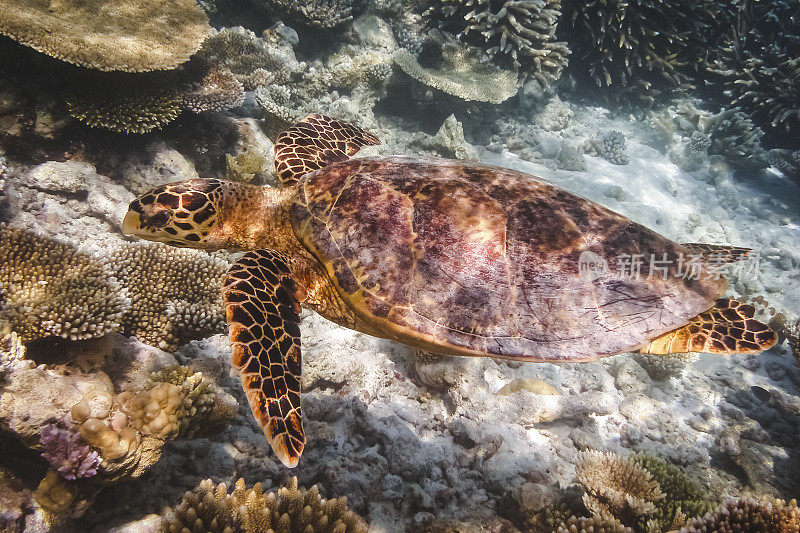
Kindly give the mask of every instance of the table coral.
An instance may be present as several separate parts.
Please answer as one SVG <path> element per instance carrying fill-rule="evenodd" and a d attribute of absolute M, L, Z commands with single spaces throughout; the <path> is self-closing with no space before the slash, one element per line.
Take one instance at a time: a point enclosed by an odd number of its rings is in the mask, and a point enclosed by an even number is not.
<path fill-rule="evenodd" d="M 123 3 L 100 0 L 4 0 L 0 5 L 0 34 L 6 35 L 41 52 L 74 64 L 98 70 L 138 72 L 154 70 L 172 69 L 184 62 L 198 49 L 210 29 L 205 13 L 194 0 L 173 0 L 166 2 L 155 2 L 148 0 L 135 0 Z"/>
<path fill-rule="evenodd" d="M 98 337 L 118 328 L 122 321 L 122 316 L 129 303 L 124 289 L 110 277 L 101 260 L 88 254 L 77 251 L 74 247 L 24 230 L 0 226 L 0 293 L 3 303 L 0 313 L 9 321 L 12 330 L 26 342 L 52 335 L 74 340 Z"/>
<path fill-rule="evenodd" d="M 367 532 L 367 526 L 363 519 L 347 508 L 346 498 L 322 499 L 315 486 L 308 490 L 298 489 L 297 478 L 293 476 L 288 485 L 275 492 L 264 494 L 260 483 L 256 483 L 251 489 L 247 489 L 243 479 L 238 480 L 232 493 L 228 494 L 226 485 L 222 483 L 215 487 L 211 480 L 205 480 L 193 491 L 186 493 L 181 503 L 174 508 L 169 508 L 163 513 L 161 528 L 163 532 L 180 532 L 189 530 L 218 531 L 236 531 L 244 533 L 253 533 L 271 530 L 293 533 L 335 532 L 340 533 Z"/>
<path fill-rule="evenodd" d="M 468 48 L 451 41 L 447 41 L 442 44 L 441 63 L 436 67 L 425 67 L 407 50 L 402 48 L 396 51 L 393 57 L 394 63 L 413 79 L 423 84 L 466 101 L 480 101 L 498 104 L 517 94 L 517 77 L 512 71 L 498 69 L 480 61 Z"/>

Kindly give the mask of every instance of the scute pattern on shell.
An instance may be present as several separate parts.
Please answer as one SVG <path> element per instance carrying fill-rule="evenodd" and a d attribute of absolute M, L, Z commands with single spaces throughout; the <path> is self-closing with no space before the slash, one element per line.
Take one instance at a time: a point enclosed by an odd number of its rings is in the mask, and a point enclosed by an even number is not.
<path fill-rule="evenodd" d="M 659 335 L 685 324 L 690 318 L 711 307 L 725 286 L 720 280 L 686 281 L 677 276 L 656 276 L 628 279 L 608 275 L 592 281 L 582 280 L 577 270 L 583 243 L 590 242 L 592 252 L 611 259 L 621 254 L 645 253 L 642 272 L 648 272 L 650 254 L 684 254 L 686 249 L 596 204 L 514 171 L 474 164 L 464 164 L 443 160 L 392 157 L 356 159 L 330 165 L 301 179 L 301 194 L 294 211 L 296 235 L 318 254 L 350 305 L 367 316 L 386 334 L 428 349 L 470 354 L 485 353 L 526 360 L 584 360 L 632 349 Z"/>

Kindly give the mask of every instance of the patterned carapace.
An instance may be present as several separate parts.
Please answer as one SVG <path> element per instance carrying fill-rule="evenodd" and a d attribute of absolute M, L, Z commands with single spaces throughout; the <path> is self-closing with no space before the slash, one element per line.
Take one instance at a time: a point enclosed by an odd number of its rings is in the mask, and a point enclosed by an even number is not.
<path fill-rule="evenodd" d="M 144 238 L 180 247 L 195 246 L 209 236 L 217 221 L 219 204 L 223 194 L 224 182 L 213 179 L 198 179 L 164 185 L 155 188 L 131 203 L 128 214 L 123 223 L 123 232 L 139 234 Z"/>
<path fill-rule="evenodd" d="M 297 124 L 280 134 L 275 145 L 275 161 L 278 177 L 284 185 L 294 184 L 303 175 L 337 161 L 342 161 L 355 154 L 364 146 L 380 144 L 379 138 L 355 126 L 317 114 L 310 114 Z"/>
<path fill-rule="evenodd" d="M 289 259 L 283 254 L 269 250 L 249 251 L 232 266 L 227 276 L 223 290 L 232 351 L 232 366 L 240 371 L 241 382 L 256 420 L 264 431 L 272 447 L 285 465 L 292 467 L 296 465 L 306 442 L 302 421 L 300 398 L 301 363 L 299 317 L 298 289 L 289 266 Z"/>

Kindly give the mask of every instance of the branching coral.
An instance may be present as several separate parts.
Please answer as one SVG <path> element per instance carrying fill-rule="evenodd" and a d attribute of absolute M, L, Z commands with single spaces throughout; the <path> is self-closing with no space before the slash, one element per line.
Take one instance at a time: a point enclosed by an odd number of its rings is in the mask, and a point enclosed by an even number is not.
<path fill-rule="evenodd" d="M 713 19 L 712 4 L 704 0 L 594 0 L 588 1 L 568 0 L 565 5 L 562 27 L 570 48 L 574 53 L 572 60 L 575 72 L 587 71 L 598 86 L 622 92 L 637 91 L 639 96 L 650 96 L 660 86 L 675 87 L 686 84 L 689 79 L 689 69 L 694 66 L 703 50 L 703 39 Z"/>
<path fill-rule="evenodd" d="M 782 149 L 771 149 L 767 155 L 767 160 L 770 165 L 780 170 L 783 174 L 800 182 L 800 150 L 793 151 Z"/>
<path fill-rule="evenodd" d="M 759 146 L 763 133 L 744 113 L 737 109 L 724 110 L 707 118 L 703 123 L 703 131 L 710 139 L 709 153 L 719 155 L 723 157 L 734 166 L 762 167 L 766 166 L 764 150 Z"/>
<path fill-rule="evenodd" d="M 223 68 L 212 68 L 205 74 L 201 80 L 194 84 L 187 90 L 183 91 L 181 95 L 182 103 L 184 108 L 195 113 L 207 111 L 220 111 L 233 108 L 241 105 L 245 97 L 243 86 L 230 70 Z"/>
<path fill-rule="evenodd" d="M 557 533 L 633 533 L 634 530 L 630 527 L 624 526 L 617 520 L 610 520 L 597 517 L 582 517 L 570 516 L 568 519 L 556 521 L 554 532 Z"/>
<path fill-rule="evenodd" d="M 713 510 L 714 505 L 708 496 L 708 492 L 688 477 L 681 467 L 673 465 L 662 459 L 646 454 L 637 454 L 633 456 L 633 460 L 653 476 L 654 481 L 658 483 L 664 497 L 656 502 L 656 510 L 652 519 L 656 521 L 664 531 L 670 530 L 684 525 L 686 518 L 699 517 Z"/>
<path fill-rule="evenodd" d="M 171 0 L 167 2 L 144 0 L 134 0 L 123 3 L 99 0 L 4 0 L 0 5 L 0 33 L 10 37 L 41 52 L 71 63 L 99 70 L 136 72 L 174 68 L 188 59 L 199 47 L 210 29 L 206 15 L 194 0 Z"/>
<path fill-rule="evenodd" d="M 325 29 L 334 28 L 352 20 L 363 2 L 359 0 L 252 0 L 255 5 L 264 7 L 279 18 L 309 26 Z"/>
<path fill-rule="evenodd" d="M 442 43 L 440 60 L 436 66 L 425 67 L 406 49 L 399 49 L 393 56 L 394 63 L 412 78 L 425 85 L 467 101 L 480 101 L 498 104 L 517 94 L 517 77 L 513 72 L 495 68 L 476 57 L 475 52 L 455 42 L 449 40 Z"/>
<path fill-rule="evenodd" d="M 252 90 L 259 86 L 264 86 L 270 83 L 285 83 L 296 73 L 301 70 L 301 66 L 296 59 L 290 46 L 285 44 L 280 46 L 265 38 L 259 38 L 252 32 L 240 27 L 220 29 L 206 39 L 196 57 L 199 61 L 215 67 L 228 69 L 235 75 L 247 90 Z"/>
<path fill-rule="evenodd" d="M 656 509 L 656 504 L 663 496 L 658 484 L 649 472 L 633 459 L 597 451 L 587 451 L 582 453 L 578 471 L 578 479 L 585 489 L 584 503 L 592 515 L 604 520 L 609 520 L 608 514 L 625 523 L 634 521 L 639 517 L 653 514 Z"/>
<path fill-rule="evenodd" d="M 137 243 L 122 245 L 110 252 L 107 263 L 117 278 L 129 291 L 132 303 L 121 321 L 124 334 L 137 336 L 142 341 L 171 351 L 182 343 L 224 331 L 225 321 L 221 298 L 221 283 L 230 264 L 226 261 L 198 250 L 180 249 L 158 244 Z"/>
<path fill-rule="evenodd" d="M 555 34 L 558 21 L 561 14 L 561 0 L 445 0 L 427 3 L 431 6 L 422 14 L 429 27 L 435 27 L 459 36 L 462 40 L 480 47 L 491 57 L 500 63 L 520 70 L 523 75 L 534 77 L 543 87 L 547 87 L 560 78 L 562 70 L 566 66 L 569 53 L 566 43 L 556 41 Z"/>
<path fill-rule="evenodd" d="M 625 138 L 624 134 L 615 130 L 607 132 L 599 141 L 598 152 L 599 156 L 616 165 L 625 165 L 629 164 L 629 159 L 627 154 Z"/>
<path fill-rule="evenodd" d="M 42 455 L 51 465 L 54 470 L 63 478 L 69 480 L 91 477 L 97 474 L 97 469 L 100 464 L 100 458 L 96 451 L 91 450 L 81 439 L 80 435 L 75 431 L 60 427 L 56 424 L 51 424 L 41 429 L 39 444 L 43 450 Z"/>
<path fill-rule="evenodd" d="M 26 342 L 39 338 L 52 335 L 75 340 L 101 336 L 117 328 L 122 321 L 122 316 L 129 303 L 123 288 L 109 276 L 101 261 L 70 246 L 23 230 L 0 226 L 0 294 L 2 301 L 0 313 L 11 324 L 11 329 Z"/>
<path fill-rule="evenodd" d="M 800 528 L 800 511 L 795 500 L 788 502 L 782 500 L 760 501 L 750 498 L 742 498 L 726 500 L 719 509 L 715 512 L 694 520 L 686 527 L 680 530 L 685 533 L 708 533 L 712 532 L 727 533 L 741 532 L 756 533 L 796 533 Z"/>
<path fill-rule="evenodd" d="M 308 490 L 298 489 L 297 478 L 293 477 L 288 486 L 280 488 L 276 493 L 264 494 L 260 483 L 256 483 L 253 488 L 247 489 L 243 479 L 238 480 L 232 493 L 228 495 L 226 486 L 223 482 L 215 487 L 211 480 L 205 480 L 193 491 L 186 493 L 181 503 L 174 508 L 168 508 L 162 516 L 161 530 L 165 532 L 202 531 L 253 533 L 272 530 L 292 533 L 335 532 L 340 533 L 367 532 L 367 525 L 358 515 L 347 509 L 346 498 L 326 500 L 321 498 L 315 486 Z"/>
<path fill-rule="evenodd" d="M 119 91 L 105 91 L 99 94 L 95 91 L 74 94 L 68 98 L 67 103 L 70 114 L 81 122 L 91 127 L 101 127 L 117 132 L 143 134 L 161 128 L 178 117 L 183 109 L 181 95 L 177 90 L 166 88 L 146 88 L 142 90 L 127 88 Z"/>
<path fill-rule="evenodd" d="M 717 78 L 712 80 L 717 88 L 722 89 L 731 106 L 739 106 L 763 127 L 779 128 L 796 136 L 800 134 L 800 38 L 800 2 L 764 2 L 745 0 L 740 7 L 737 23 L 733 24 L 721 45 L 713 49 L 714 53 L 707 67 Z"/>

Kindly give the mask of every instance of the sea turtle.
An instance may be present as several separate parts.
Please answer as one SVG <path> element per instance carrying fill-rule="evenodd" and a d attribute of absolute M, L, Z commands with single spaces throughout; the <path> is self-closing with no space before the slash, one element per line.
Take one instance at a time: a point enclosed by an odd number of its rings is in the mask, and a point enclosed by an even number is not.
<path fill-rule="evenodd" d="M 289 467 L 296 466 L 305 444 L 300 401 L 300 312 L 302 304 L 343 326 L 436 353 L 503 358 L 522 361 L 577 362 L 623 352 L 641 351 L 657 355 L 676 352 L 757 353 L 774 345 L 777 335 L 754 318 L 754 307 L 722 297 L 728 284 L 710 268 L 745 257 L 747 249 L 708 245 L 680 245 L 604 207 L 521 172 L 469 162 L 400 156 L 351 158 L 362 146 L 379 144 L 378 139 L 360 128 L 313 113 L 280 135 L 275 146 L 277 174 L 284 186 L 275 189 L 212 179 L 197 179 L 159 186 L 132 202 L 123 223 L 123 233 L 178 246 L 248 250 L 230 269 L 223 288 L 233 358 L 254 415 L 280 460 Z M 614 259 L 632 266 L 627 275 L 609 266 Z M 691 265 L 709 267 L 705 275 L 686 275 Z"/>

